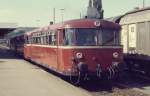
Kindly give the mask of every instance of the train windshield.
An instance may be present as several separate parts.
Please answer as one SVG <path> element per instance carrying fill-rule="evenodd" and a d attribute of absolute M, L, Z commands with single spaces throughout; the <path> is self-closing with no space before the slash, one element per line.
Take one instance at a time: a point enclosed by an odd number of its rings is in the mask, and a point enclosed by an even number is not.
<path fill-rule="evenodd" d="M 107 46 L 112 45 L 120 45 L 120 37 L 119 39 L 120 35 L 119 30 L 117 31 L 118 30 L 106 29 L 102 29 L 101 32 L 99 31 L 98 33 L 101 33 L 101 37 L 99 37 L 103 39 L 102 40 L 101 45 L 109 45 Z"/>
<path fill-rule="evenodd" d="M 101 29 L 85 28 L 79 28 L 77 29 L 66 29 L 65 32 L 65 37 L 64 35 L 65 39 L 64 37 L 65 41 L 65 45 L 69 45 L 84 46 L 113 46 L 111 45 L 115 46 L 116 44 L 116 46 L 120 44 L 119 34 L 119 30 Z"/>

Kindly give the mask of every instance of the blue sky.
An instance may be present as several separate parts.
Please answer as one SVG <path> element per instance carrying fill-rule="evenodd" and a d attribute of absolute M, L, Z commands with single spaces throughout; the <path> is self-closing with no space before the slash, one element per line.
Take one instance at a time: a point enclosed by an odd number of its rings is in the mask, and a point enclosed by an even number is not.
<path fill-rule="evenodd" d="M 67 20 L 76 18 L 80 18 L 80 14 L 81 12 L 83 16 L 85 15 L 89 0 L 3 0 L 3 1 L 1 0 L 0 7 L 0 22 L 16 22 L 20 25 L 18 26 L 41 26 L 46 25 L 50 22 L 49 21 L 53 20 L 53 8 L 57 9 L 56 10 L 56 22 L 61 22 L 61 10 L 59 9 L 64 9 L 63 14 L 64 12 L 64 20 Z M 142 7 L 142 4 L 143 0 L 103 0 L 104 17 L 110 17 L 122 14 L 136 7 Z M 145 0 L 145 4 L 146 6 L 150 6 L 150 0 Z"/>

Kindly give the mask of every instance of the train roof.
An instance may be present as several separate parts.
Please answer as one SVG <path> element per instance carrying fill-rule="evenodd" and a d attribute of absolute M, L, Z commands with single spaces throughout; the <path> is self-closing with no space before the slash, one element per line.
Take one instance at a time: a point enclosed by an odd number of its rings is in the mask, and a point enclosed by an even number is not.
<path fill-rule="evenodd" d="M 64 22 L 64 27 L 69 27 L 67 26 L 68 24 L 70 28 L 95 28 L 99 27 L 106 28 L 116 28 L 117 29 L 121 27 L 117 24 L 106 20 L 94 19 L 78 19 L 76 20 L 72 20 Z M 98 24 L 99 22 L 100 26 L 95 25 Z"/>
<path fill-rule="evenodd" d="M 106 18 L 104 19 L 115 23 L 119 23 L 121 18 L 124 16 L 122 15 L 117 16 L 108 18 Z"/>
<path fill-rule="evenodd" d="M 45 31 L 50 29 L 54 30 L 52 29 L 57 29 L 72 28 L 97 28 L 99 27 L 113 29 L 119 29 L 121 28 L 119 24 L 105 20 L 95 19 L 74 19 L 76 20 L 71 20 L 60 23 L 58 23 L 51 25 L 47 26 L 37 29 L 34 30 L 27 33 L 25 34 L 30 35 L 32 33 L 41 31 L 45 30 Z"/>
<path fill-rule="evenodd" d="M 150 7 L 145 7 L 147 8 L 137 9 L 136 9 L 132 11 L 130 11 L 125 14 L 124 15 L 121 19 L 120 22 L 121 25 L 129 24 L 134 23 L 141 22 L 150 21 Z"/>

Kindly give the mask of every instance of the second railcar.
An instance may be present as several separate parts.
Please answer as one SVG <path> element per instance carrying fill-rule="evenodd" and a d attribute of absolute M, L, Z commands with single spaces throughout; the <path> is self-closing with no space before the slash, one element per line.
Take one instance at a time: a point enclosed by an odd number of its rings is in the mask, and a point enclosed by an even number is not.
<path fill-rule="evenodd" d="M 6 35 L 7 41 L 7 47 L 12 51 L 13 51 L 18 54 L 22 56 L 24 55 L 23 51 L 24 53 L 24 45 L 25 41 L 24 36 L 25 33 L 34 29 L 36 28 L 34 27 L 21 27 L 19 28 L 18 28 L 15 30 L 11 32 Z"/>
<path fill-rule="evenodd" d="M 11 51 L 12 51 L 22 56 L 23 56 L 24 52 L 23 54 L 24 50 L 23 52 L 24 48 L 24 42 L 25 44 L 24 36 L 24 32 L 23 34 L 15 35 L 10 36 L 12 37 L 7 38 L 7 45 Z"/>

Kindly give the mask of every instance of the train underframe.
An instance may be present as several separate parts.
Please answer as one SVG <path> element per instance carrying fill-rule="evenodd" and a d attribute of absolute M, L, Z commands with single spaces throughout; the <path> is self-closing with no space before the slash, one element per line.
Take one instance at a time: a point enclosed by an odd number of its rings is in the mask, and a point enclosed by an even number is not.
<path fill-rule="evenodd" d="M 126 54 L 124 55 L 124 59 L 126 66 L 126 68 L 129 72 L 134 73 L 145 76 L 150 77 L 150 56 L 145 55 L 133 54 Z"/>
<path fill-rule="evenodd" d="M 100 66 L 99 68 L 98 66 L 95 71 L 88 70 L 88 68 L 87 67 L 83 65 L 82 68 L 78 66 L 77 70 L 75 73 L 73 70 L 62 72 L 61 72 L 58 70 L 52 68 L 48 66 L 45 66 L 48 64 L 41 64 L 35 61 L 30 59 L 25 59 L 27 60 L 35 63 L 36 64 L 41 66 L 49 70 L 55 74 L 55 73 L 60 76 L 64 79 L 64 78 L 68 80 L 71 83 L 75 85 L 78 85 L 84 81 L 93 80 L 97 80 L 112 81 L 118 79 L 120 76 L 120 74 L 123 70 L 123 65 L 122 63 L 117 65 L 117 66 L 112 65 L 108 68 L 106 69 L 108 70 L 101 70 Z"/>
<path fill-rule="evenodd" d="M 91 70 L 83 71 L 78 71 L 78 74 L 74 75 L 67 75 L 64 77 L 69 77 L 69 81 L 73 84 L 77 85 L 81 83 L 82 83 L 82 81 L 94 80 L 98 81 L 96 80 L 100 81 L 102 80 L 107 82 L 114 81 L 120 78 L 120 74 L 123 70 L 122 71 L 122 66 L 120 63 L 119 66 L 112 66 L 106 70 L 101 71 L 103 70 L 96 70 L 95 72 L 89 71 Z"/>

